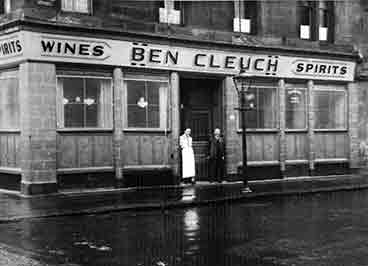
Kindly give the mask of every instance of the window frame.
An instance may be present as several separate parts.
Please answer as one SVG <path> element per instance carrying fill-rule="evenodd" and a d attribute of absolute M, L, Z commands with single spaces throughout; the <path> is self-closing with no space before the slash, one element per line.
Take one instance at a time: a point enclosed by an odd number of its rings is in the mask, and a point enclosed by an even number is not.
<path fill-rule="evenodd" d="M 233 32 L 246 34 L 251 35 L 256 35 L 258 31 L 260 2 L 256 1 L 236 0 L 234 0 L 234 9 L 233 28 Z M 250 19 L 245 16 L 245 9 L 246 3 L 250 4 L 254 4 L 255 13 L 251 15 Z M 251 20 L 250 21 L 250 30 L 249 32 L 245 31 L 242 30 L 242 21 L 247 19 Z M 238 25 L 239 29 L 235 31 L 235 25 Z"/>
<path fill-rule="evenodd" d="M 302 40 L 311 41 L 317 41 L 323 43 L 334 43 L 335 25 L 335 7 L 334 2 L 330 0 L 325 0 L 311 1 L 303 1 L 297 2 L 298 12 L 297 11 L 298 17 L 298 22 L 297 24 L 298 28 L 297 33 L 298 31 L 298 38 Z M 321 26 L 320 12 L 322 8 L 320 6 L 321 1 L 326 3 L 326 8 L 322 9 L 327 13 L 328 22 L 328 26 L 327 39 L 325 40 L 320 40 L 320 35 L 319 33 Z M 310 17 L 309 34 L 309 38 L 301 38 L 301 26 L 304 25 L 301 21 L 302 16 L 301 15 L 302 9 L 307 8 L 303 4 L 303 2 L 307 2 L 308 9 L 309 13 L 308 12 L 308 17 Z"/>
<path fill-rule="evenodd" d="M 338 86 L 337 84 L 335 88 L 331 88 L 330 86 L 317 85 L 314 85 L 311 95 L 313 104 L 312 106 L 313 118 L 313 123 L 311 127 L 314 132 L 327 132 L 331 131 L 336 132 L 345 132 L 349 131 L 349 112 L 348 114 L 349 106 L 349 94 L 347 89 L 342 86 Z M 314 101 L 315 93 L 316 91 L 320 91 L 339 92 L 343 92 L 344 94 L 345 107 L 344 114 L 344 119 L 345 124 L 343 128 L 317 128 L 315 127 L 316 119 L 316 114 L 315 112 L 316 108 L 315 99 Z"/>
<path fill-rule="evenodd" d="M 113 77 L 102 76 L 80 75 L 57 74 L 56 77 L 56 85 L 57 91 L 56 95 L 57 117 L 57 126 L 56 124 L 57 131 L 109 131 L 113 130 L 114 124 L 114 117 L 113 113 L 114 109 L 113 101 L 114 103 L 113 88 Z M 110 85 L 109 87 L 111 91 L 110 96 L 111 94 L 110 103 L 110 112 L 109 116 L 110 116 L 109 120 L 111 121 L 111 125 L 102 127 L 65 127 L 65 119 L 63 99 L 64 92 L 63 91 L 64 87 L 60 88 L 59 83 L 59 79 L 63 79 L 66 78 L 79 78 L 84 80 L 87 79 L 110 80 Z"/>
<path fill-rule="evenodd" d="M 275 104 L 274 113 L 275 119 L 274 123 L 275 127 L 269 128 L 258 128 L 260 127 L 254 128 L 249 128 L 246 122 L 246 132 L 278 132 L 280 129 L 280 123 L 279 116 L 280 110 L 279 95 L 280 87 L 275 84 L 274 86 L 268 85 L 254 84 L 253 86 L 252 84 L 252 89 L 273 89 L 275 92 Z M 238 115 L 237 124 L 238 132 L 242 132 L 241 118 L 241 114 Z M 255 109 L 258 110 L 257 107 L 257 103 Z"/>
<path fill-rule="evenodd" d="M 158 2 L 158 19 L 159 23 L 178 25 L 183 25 L 184 23 L 184 13 L 183 2 L 180 0 L 162 0 Z M 171 12 L 175 11 L 173 12 L 179 12 L 179 23 L 173 23 L 169 21 L 169 16 Z M 165 21 L 161 21 L 161 14 L 165 14 L 165 18 L 166 22 Z M 166 4 L 170 3 L 169 4 L 169 5 Z"/>
<path fill-rule="evenodd" d="M 161 75 L 149 76 L 142 74 L 143 75 L 137 74 L 127 74 L 123 79 L 123 86 L 122 103 L 123 109 L 122 107 L 123 116 L 122 114 L 123 122 L 123 131 L 142 132 L 165 132 L 165 133 L 170 131 L 171 123 L 170 124 L 171 118 L 171 112 L 169 112 L 171 107 L 170 98 L 170 87 L 171 89 L 170 79 L 166 76 Z M 163 126 L 160 121 L 160 126 L 156 128 L 150 127 L 129 127 L 128 122 L 128 90 L 127 81 L 157 82 L 166 83 L 167 85 L 165 95 L 164 93 L 165 99 L 165 106 L 163 107 L 159 104 L 159 113 L 161 116 L 161 108 L 165 108 L 165 116 L 163 119 Z M 161 97 L 160 91 L 158 96 Z M 160 97 L 159 100 L 160 103 Z"/>
<path fill-rule="evenodd" d="M 85 11 L 76 10 L 75 5 L 76 1 L 80 1 L 78 0 L 71 0 L 73 4 L 72 3 L 73 7 L 72 9 L 67 9 L 63 8 L 63 2 L 69 0 L 61 0 L 60 7 L 61 11 L 66 12 L 76 13 L 80 14 L 91 15 L 93 14 L 93 0 L 87 0 L 88 2 L 88 9 L 89 10 Z"/>

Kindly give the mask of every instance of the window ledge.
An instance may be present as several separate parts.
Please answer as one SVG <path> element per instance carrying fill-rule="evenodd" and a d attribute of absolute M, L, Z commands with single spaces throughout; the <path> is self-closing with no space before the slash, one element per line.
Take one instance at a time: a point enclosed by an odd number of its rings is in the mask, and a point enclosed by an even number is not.
<path fill-rule="evenodd" d="M 315 159 L 314 162 L 317 163 L 344 163 L 349 162 L 349 159 L 347 158 L 323 158 L 318 159 Z"/>
<path fill-rule="evenodd" d="M 0 129 L 0 133 L 19 133 L 22 131 L 19 129 Z"/>
<path fill-rule="evenodd" d="M 253 133 L 278 133 L 279 131 L 280 130 L 276 128 L 274 129 L 246 129 L 246 132 Z M 242 129 L 238 129 L 237 132 L 238 133 L 242 133 Z"/>
<path fill-rule="evenodd" d="M 113 130 L 113 128 L 59 128 L 61 129 L 57 129 L 57 132 L 63 133 L 74 132 L 112 132 Z"/>
<path fill-rule="evenodd" d="M 170 133 L 171 131 L 171 129 L 167 129 L 153 128 L 127 128 L 123 129 L 123 132 L 146 132 L 163 133 Z"/>
<path fill-rule="evenodd" d="M 350 130 L 346 129 L 313 129 L 314 132 L 347 132 Z"/>
<path fill-rule="evenodd" d="M 294 159 L 292 160 L 286 160 L 285 163 L 287 165 L 302 164 L 308 164 L 309 162 L 308 160 L 304 159 Z"/>
<path fill-rule="evenodd" d="M 302 128 L 304 129 L 285 129 L 285 132 L 288 133 L 307 133 L 308 131 L 308 129 L 306 128 Z"/>

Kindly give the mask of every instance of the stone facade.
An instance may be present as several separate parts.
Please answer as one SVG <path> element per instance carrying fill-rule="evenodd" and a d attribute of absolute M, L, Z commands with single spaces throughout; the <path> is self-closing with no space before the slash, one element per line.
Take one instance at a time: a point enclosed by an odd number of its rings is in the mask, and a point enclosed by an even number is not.
<path fill-rule="evenodd" d="M 368 50 L 367 32 L 368 28 L 367 7 L 362 1 L 334 1 L 334 39 L 330 42 L 308 41 L 299 38 L 297 1 L 291 0 L 258 1 L 256 34 L 245 34 L 233 31 L 234 5 L 233 1 L 184 1 L 180 4 L 182 24 L 159 23 L 160 1 L 93 0 L 92 10 L 87 14 L 62 11 L 61 1 L 11 0 L 11 13 L 0 15 L 2 34 L 25 30 L 74 38 L 78 36 L 111 40 L 171 45 L 179 47 L 194 47 L 198 49 L 300 57 L 324 60 L 342 60 L 359 63 L 354 82 L 297 80 L 281 78 L 261 78 L 259 84 L 269 83 L 277 89 L 277 126 L 272 130 L 252 130 L 248 136 L 248 155 L 251 159 L 250 174 L 258 173 L 266 178 L 282 178 L 286 176 L 319 175 L 324 174 L 322 165 L 348 164 L 349 171 L 354 171 L 363 165 L 368 157 L 367 81 L 367 71 L 366 57 Z M 238 99 L 231 75 L 182 71 L 175 69 L 145 69 L 128 66 L 102 64 L 56 60 L 36 60 L 28 58 L 1 64 L 2 73 L 16 68 L 19 82 L 20 125 L 18 129 L 1 132 L 17 139 L 19 143 L 14 152 L 19 158 L 19 163 L 0 165 L 0 173 L 21 175 L 20 191 L 24 194 L 35 194 L 55 192 L 65 183 L 80 178 L 82 184 L 87 183 L 95 184 L 112 177 L 113 181 L 102 184 L 112 186 L 141 185 L 144 178 L 154 183 L 164 177 L 171 181 L 163 183 L 178 184 L 180 156 L 177 141 L 180 134 L 183 112 L 181 104 L 181 80 L 208 77 L 219 81 L 218 95 L 222 106 L 214 111 L 214 116 L 219 117 L 225 134 L 227 175 L 236 177 L 241 167 L 242 142 L 239 128 Z M 62 76 L 97 77 L 111 79 L 113 91 L 113 128 L 72 130 L 59 127 L 57 78 Z M 133 77 L 138 80 L 145 78 L 152 80 L 169 82 L 167 124 L 159 130 L 130 130 L 127 126 L 126 102 L 127 92 L 125 79 Z M 326 84 L 333 90 L 335 86 L 345 87 L 348 99 L 348 129 L 332 133 L 332 139 L 326 132 L 313 130 L 314 118 L 313 87 Z M 296 132 L 288 131 L 285 124 L 286 108 L 284 101 L 287 87 L 300 83 L 306 91 L 307 106 L 306 127 Z M 346 140 L 346 156 L 319 158 L 319 143 L 326 139 L 335 141 L 330 146 L 341 144 L 342 140 Z M 289 155 L 292 148 L 301 154 Z M 170 180 L 172 174 L 176 177 Z"/>

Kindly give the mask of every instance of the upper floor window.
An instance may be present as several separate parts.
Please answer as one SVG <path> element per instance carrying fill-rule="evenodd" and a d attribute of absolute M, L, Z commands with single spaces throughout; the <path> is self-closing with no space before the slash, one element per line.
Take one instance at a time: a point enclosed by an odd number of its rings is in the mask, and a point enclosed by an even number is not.
<path fill-rule="evenodd" d="M 61 7 L 63 11 L 75 12 L 82 13 L 87 13 L 87 14 L 91 13 L 92 7 L 92 0 L 62 0 L 62 4 Z"/>
<path fill-rule="evenodd" d="M 234 0 L 234 11 L 233 30 L 236 32 L 241 32 L 250 34 L 254 34 L 256 33 L 257 23 L 257 16 L 258 10 L 257 1 L 238 0 Z"/>
<path fill-rule="evenodd" d="M 299 21 L 300 19 L 299 28 L 299 35 L 301 39 L 311 40 L 328 41 L 332 41 L 333 37 L 333 22 L 334 16 L 333 1 L 299 1 Z"/>
<path fill-rule="evenodd" d="M 11 0 L 0 0 L 0 14 L 9 13 L 11 12 Z"/>
<path fill-rule="evenodd" d="M 182 9 L 181 5 L 182 5 L 181 1 L 175 0 L 161 0 L 163 1 L 159 1 L 159 22 L 161 23 L 176 24 L 181 24 L 182 22 L 181 9 Z"/>

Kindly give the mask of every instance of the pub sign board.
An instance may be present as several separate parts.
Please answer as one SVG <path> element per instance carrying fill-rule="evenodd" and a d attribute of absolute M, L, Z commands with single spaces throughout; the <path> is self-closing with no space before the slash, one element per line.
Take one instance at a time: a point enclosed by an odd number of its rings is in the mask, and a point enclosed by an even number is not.
<path fill-rule="evenodd" d="M 212 49 L 203 49 L 173 45 L 167 45 L 130 41 L 77 37 L 22 31 L 22 42 L 19 44 L 22 48 L 23 57 L 30 60 L 59 62 L 84 63 L 110 65 L 117 66 L 183 71 L 198 72 L 227 75 L 236 75 L 242 67 L 248 74 L 261 77 L 293 78 L 346 81 L 354 81 L 355 62 L 351 61 L 298 57 L 273 54 L 241 52 L 239 48 L 235 51 L 228 51 Z"/>

